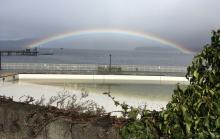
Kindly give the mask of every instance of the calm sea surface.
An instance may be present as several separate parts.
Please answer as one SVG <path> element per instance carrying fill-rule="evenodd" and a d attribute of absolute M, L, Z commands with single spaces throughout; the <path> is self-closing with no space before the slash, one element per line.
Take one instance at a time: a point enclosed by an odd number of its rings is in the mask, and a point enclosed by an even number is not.
<path fill-rule="evenodd" d="M 89 50 L 69 49 L 43 49 L 39 52 L 43 54 L 53 53 L 53 55 L 40 55 L 36 57 L 32 56 L 33 57 L 18 56 L 20 57 L 14 56 L 9 56 L 11 57 L 3 56 L 1 61 L 6 62 L 21 62 L 32 63 L 46 63 L 69 64 L 109 64 L 109 54 L 113 55 L 112 56 L 112 64 L 133 65 L 147 65 L 174 66 L 186 66 L 190 64 L 192 59 L 193 55 L 189 54 L 185 54 L 180 52 L 167 49 L 163 49 L 155 50 L 155 49 L 147 51 L 145 49 L 144 51 L 138 50 L 103 50 Z"/>

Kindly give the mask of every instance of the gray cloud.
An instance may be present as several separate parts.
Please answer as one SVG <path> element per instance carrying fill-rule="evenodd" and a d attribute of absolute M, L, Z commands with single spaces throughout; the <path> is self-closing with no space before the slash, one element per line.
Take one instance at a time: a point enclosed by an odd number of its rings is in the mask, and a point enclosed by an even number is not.
<path fill-rule="evenodd" d="M 220 18 L 216 17 L 220 14 L 220 1 L 218 0 L 160 0 L 61 0 L 0 0 L 0 39 L 37 38 L 50 35 L 55 33 L 64 32 L 71 30 L 77 30 L 90 28 L 119 28 L 137 31 L 148 32 L 156 34 L 160 36 L 177 42 L 188 47 L 200 47 L 205 43 L 209 42 L 209 34 L 212 29 L 220 28 Z"/>

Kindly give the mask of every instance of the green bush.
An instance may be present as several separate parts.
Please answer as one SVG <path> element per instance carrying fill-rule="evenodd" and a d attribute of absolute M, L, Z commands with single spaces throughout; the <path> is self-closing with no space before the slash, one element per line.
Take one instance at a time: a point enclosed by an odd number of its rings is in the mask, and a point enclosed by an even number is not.
<path fill-rule="evenodd" d="M 206 45 L 202 51 L 197 55 L 193 59 L 192 63 L 187 69 L 186 78 L 191 82 L 187 87 L 181 88 L 179 84 L 174 91 L 171 101 L 167 104 L 166 109 L 158 112 L 146 110 L 147 109 L 134 108 L 129 106 L 125 104 L 121 104 L 112 97 L 115 102 L 115 104 L 121 106 L 123 111 L 122 112 L 123 116 L 127 121 L 121 129 L 121 134 L 123 139 L 137 139 L 166 138 L 220 138 L 220 31 L 213 31 L 213 34 L 211 38 L 211 44 Z"/>
<path fill-rule="evenodd" d="M 186 76 L 190 81 L 190 85 L 185 89 L 181 89 L 178 85 L 176 90 L 174 90 L 174 94 L 172 95 L 172 99 L 167 106 L 166 110 L 162 112 L 162 117 L 164 118 L 163 127 L 163 131 L 172 138 L 180 137 L 181 138 L 220 138 L 220 38 L 220 31 L 213 31 L 213 35 L 211 39 L 211 44 L 205 46 L 201 53 L 194 57 L 192 64 L 188 67 Z"/>

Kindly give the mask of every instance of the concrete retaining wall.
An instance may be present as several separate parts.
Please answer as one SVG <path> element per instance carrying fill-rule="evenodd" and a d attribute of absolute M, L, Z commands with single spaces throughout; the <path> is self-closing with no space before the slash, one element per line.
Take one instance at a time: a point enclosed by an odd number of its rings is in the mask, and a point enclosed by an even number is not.
<path fill-rule="evenodd" d="M 125 75 L 76 75 L 56 74 L 19 74 L 18 76 L 19 80 L 48 80 L 52 81 L 57 80 L 65 80 L 65 82 L 72 81 L 70 82 L 81 83 L 93 83 L 112 84 L 124 84 L 122 83 L 130 84 L 128 83 L 135 84 L 145 84 L 153 83 L 170 84 L 174 84 L 178 83 L 187 84 L 189 83 L 187 79 L 184 77 L 163 76 L 145 76 Z"/>

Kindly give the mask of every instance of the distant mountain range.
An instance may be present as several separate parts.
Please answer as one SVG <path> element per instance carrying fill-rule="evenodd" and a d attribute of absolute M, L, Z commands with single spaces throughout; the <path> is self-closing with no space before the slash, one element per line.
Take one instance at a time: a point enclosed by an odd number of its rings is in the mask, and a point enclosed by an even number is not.
<path fill-rule="evenodd" d="M 28 47 L 26 47 L 27 45 L 33 43 L 31 42 L 38 40 L 36 39 L 22 39 L 18 40 L 0 40 L 0 50 L 18 50 L 25 49 Z M 141 47 L 137 47 L 132 50 L 141 51 L 152 51 L 152 52 L 160 50 L 165 51 L 170 50 L 168 51 L 174 52 L 178 52 L 178 50 L 171 48 L 167 47 L 163 47 L 147 46 L 143 46 Z M 71 48 L 67 46 L 71 46 L 73 44 L 69 44 L 67 41 L 67 43 L 62 45 L 62 47 L 55 46 L 57 45 L 55 43 L 54 45 L 55 47 L 53 48 Z M 191 48 L 191 51 L 196 52 L 201 51 L 202 47 L 198 48 Z M 98 49 L 101 47 L 92 47 L 94 48 L 88 47 L 83 48 L 86 49 Z M 76 49 L 81 49 L 81 47 L 74 46 L 73 48 Z M 112 48 L 110 49 L 114 50 L 114 47 L 110 47 L 110 46 L 106 48 Z M 123 48 L 122 46 L 121 48 Z M 126 48 L 125 50 L 127 50 Z M 66 46 L 68 47 L 65 47 Z"/>
<path fill-rule="evenodd" d="M 170 50 L 168 51 L 170 52 L 179 52 L 179 50 L 169 47 L 161 47 L 157 46 L 159 47 L 155 46 L 144 46 L 142 47 L 136 47 L 135 50 L 138 51 L 145 51 L 152 52 L 163 51 L 161 52 L 166 51 Z"/>
<path fill-rule="evenodd" d="M 168 50 L 172 52 L 179 52 L 179 50 L 173 48 L 167 47 L 157 47 L 149 46 L 145 46 L 143 47 L 136 47 L 135 50 L 138 51 L 159 51 L 157 50 L 167 51 Z M 190 48 L 190 51 L 195 52 L 195 53 L 201 51 L 202 48 Z"/>
<path fill-rule="evenodd" d="M 0 40 L 0 50 L 15 50 L 26 49 L 26 46 L 35 40 L 36 39 L 22 39 L 18 40 Z"/>
<path fill-rule="evenodd" d="M 136 47 L 135 50 L 140 51 L 146 51 L 156 49 L 166 49 L 168 48 L 159 47 L 147 46 L 144 46 L 140 47 Z"/>

